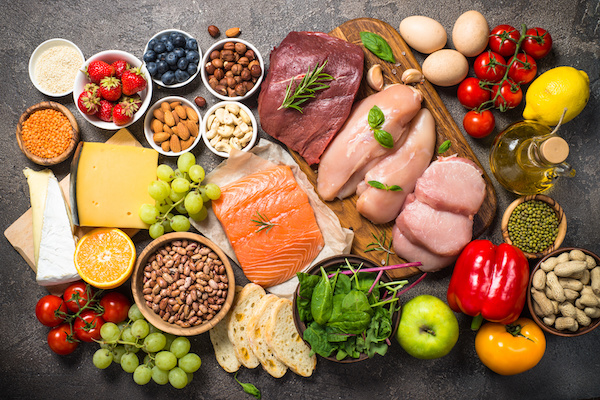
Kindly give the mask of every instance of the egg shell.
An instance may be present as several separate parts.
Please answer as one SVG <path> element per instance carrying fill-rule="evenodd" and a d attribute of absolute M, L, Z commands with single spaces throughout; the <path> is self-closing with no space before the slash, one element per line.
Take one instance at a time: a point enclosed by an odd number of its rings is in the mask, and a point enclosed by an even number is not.
<path fill-rule="evenodd" d="M 456 50 L 448 49 L 443 49 L 432 53 L 423 61 L 422 70 L 425 78 L 435 85 L 447 87 L 455 85 L 461 82 L 467 75 L 469 68 L 468 62 L 465 56 Z"/>
<path fill-rule="evenodd" d="M 476 10 L 471 10 L 462 14 L 455 22 L 452 33 L 452 38 L 453 44 L 457 51 L 468 57 L 475 57 L 484 51 L 488 43 L 490 30 L 487 22 L 484 16 Z"/>
<path fill-rule="evenodd" d="M 399 27 L 400 34 L 409 46 L 418 51 L 425 54 L 429 54 L 444 47 L 447 41 L 447 35 L 443 26 L 437 21 L 431 18 L 424 16 L 411 16 L 402 20 Z"/>

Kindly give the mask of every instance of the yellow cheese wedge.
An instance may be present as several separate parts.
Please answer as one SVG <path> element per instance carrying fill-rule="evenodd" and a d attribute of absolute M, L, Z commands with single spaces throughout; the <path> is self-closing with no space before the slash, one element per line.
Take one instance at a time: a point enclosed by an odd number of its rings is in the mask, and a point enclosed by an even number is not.
<path fill-rule="evenodd" d="M 147 229 L 148 225 L 142 222 L 138 214 L 139 207 L 145 203 L 154 204 L 154 200 L 149 195 L 147 190 L 149 183 L 156 179 L 156 170 L 158 162 L 158 153 L 152 149 L 129 146 L 113 145 L 102 143 L 83 142 L 77 171 L 76 196 L 79 226 L 86 226 Z"/>
<path fill-rule="evenodd" d="M 23 172 L 27 179 L 30 193 L 30 201 L 32 208 L 32 232 L 34 244 L 34 261 L 36 265 L 38 263 L 43 217 L 46 200 L 47 190 L 49 177 L 53 174 L 51 170 L 47 169 L 40 171 L 34 171 L 27 167 Z"/>

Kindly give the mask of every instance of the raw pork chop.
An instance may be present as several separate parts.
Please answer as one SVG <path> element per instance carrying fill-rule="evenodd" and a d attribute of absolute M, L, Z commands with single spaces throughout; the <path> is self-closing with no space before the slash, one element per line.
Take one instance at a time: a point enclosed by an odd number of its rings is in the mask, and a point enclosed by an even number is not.
<path fill-rule="evenodd" d="M 270 53 L 270 67 L 258 98 L 258 110 L 262 129 L 268 134 L 299 153 L 310 164 L 318 163 L 322 153 L 348 117 L 362 78 L 364 57 L 362 47 L 319 32 L 290 32 L 284 40 Z M 317 65 L 322 65 L 325 60 L 327 63 L 323 71 L 336 79 L 327 83 L 331 87 L 316 92 L 315 97 L 302 104 L 303 112 L 290 108 L 279 109 L 284 99 L 286 90 L 291 80 L 295 80 L 294 89 L 309 69 L 314 70 Z"/>
<path fill-rule="evenodd" d="M 441 256 L 433 253 L 421 246 L 414 244 L 405 237 L 399 229 L 397 225 L 394 225 L 392 229 L 394 251 L 399 254 L 401 253 L 404 259 L 411 262 L 421 262 L 419 269 L 425 272 L 433 272 L 448 266 L 456 260 L 457 256 Z"/>

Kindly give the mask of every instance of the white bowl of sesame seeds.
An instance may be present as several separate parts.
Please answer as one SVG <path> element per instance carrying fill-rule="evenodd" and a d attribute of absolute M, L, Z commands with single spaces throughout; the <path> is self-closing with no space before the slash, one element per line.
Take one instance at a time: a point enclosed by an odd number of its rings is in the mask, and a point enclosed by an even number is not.
<path fill-rule="evenodd" d="M 28 69 L 30 78 L 35 87 L 42 93 L 48 96 L 55 97 L 62 97 L 72 93 L 76 75 L 79 70 L 85 62 L 85 57 L 79 48 L 72 42 L 68 40 L 59 38 L 54 38 L 41 43 L 34 51 L 30 57 Z"/>

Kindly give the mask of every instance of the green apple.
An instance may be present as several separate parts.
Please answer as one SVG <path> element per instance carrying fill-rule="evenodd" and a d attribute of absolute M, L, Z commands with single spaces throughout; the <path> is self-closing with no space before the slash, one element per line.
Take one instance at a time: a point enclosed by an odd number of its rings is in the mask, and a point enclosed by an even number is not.
<path fill-rule="evenodd" d="M 434 296 L 428 295 L 420 295 L 410 300 L 404 305 L 396 337 L 403 349 L 413 356 L 420 359 L 432 359 L 442 357 L 449 353 L 458 340 L 459 332 L 458 322 L 453 312 L 446 303 Z"/>

